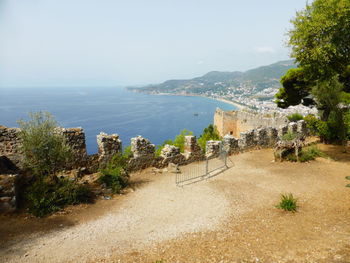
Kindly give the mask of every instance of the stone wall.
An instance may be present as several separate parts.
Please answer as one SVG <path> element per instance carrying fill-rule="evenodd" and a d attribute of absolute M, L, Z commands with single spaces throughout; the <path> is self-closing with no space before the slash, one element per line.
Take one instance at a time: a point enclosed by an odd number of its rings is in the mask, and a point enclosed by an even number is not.
<path fill-rule="evenodd" d="M 5 156 L 14 163 L 17 167 L 22 167 L 23 160 L 23 156 L 21 150 L 21 141 L 19 138 L 20 129 L 18 128 L 9 128 L 4 126 L 0 126 L 0 156 Z"/>
<path fill-rule="evenodd" d="M 286 125 L 288 123 L 288 119 L 284 116 L 279 114 L 271 115 L 257 113 L 253 111 L 224 111 L 218 108 L 217 107 L 214 117 L 214 124 L 218 130 L 219 133 L 222 137 L 228 134 L 239 138 L 242 132 L 245 132 L 252 129 L 257 129 L 267 127 L 272 127 L 277 128 L 282 125 Z"/>
<path fill-rule="evenodd" d="M 68 144 L 71 148 L 73 151 L 74 158 L 75 160 L 75 164 L 79 164 L 79 162 L 84 162 L 87 156 L 86 144 L 85 137 L 85 133 L 83 129 L 79 127 L 80 128 L 60 128 L 60 133 L 65 137 Z"/>
<path fill-rule="evenodd" d="M 17 207 L 17 190 L 19 174 L 0 174 L 0 213 L 4 213 L 11 212 L 15 211 Z"/>
<path fill-rule="evenodd" d="M 122 143 L 120 139 L 119 140 L 119 135 L 115 134 L 109 135 L 105 133 L 101 132 L 97 137 L 98 151 L 98 161 L 101 163 L 106 163 L 115 155 L 122 152 Z"/>
<path fill-rule="evenodd" d="M 133 156 L 129 161 L 128 166 L 131 171 L 139 170 L 154 166 L 158 168 L 165 167 L 170 163 L 181 165 L 187 164 L 196 161 L 217 157 L 222 148 L 230 154 L 237 153 L 256 148 L 270 147 L 274 146 L 281 137 L 289 131 L 297 132 L 300 137 L 306 137 L 308 133 L 305 121 L 302 120 L 295 123 L 290 123 L 279 127 L 278 129 L 274 127 L 267 127 L 248 130 L 240 134 L 239 138 L 232 135 L 225 135 L 222 141 L 208 141 L 206 147 L 206 156 L 203 151 L 199 146 L 195 136 L 185 136 L 185 142 L 184 153 L 181 153 L 179 148 L 172 145 L 167 145 L 163 148 L 159 157 L 155 156 L 155 145 L 148 140 L 140 136 L 131 139 L 131 149 Z M 19 129 L 0 126 L 0 211 L 13 211 L 16 207 L 17 182 L 18 180 L 17 167 L 11 165 L 21 163 L 22 157 L 20 150 L 21 143 L 18 137 Z M 87 167 L 98 167 L 99 164 L 108 162 L 114 155 L 122 151 L 122 143 L 117 134 L 109 135 L 101 132 L 97 137 L 98 147 L 98 155 L 86 155 L 85 135 L 83 129 L 79 128 L 72 129 L 62 129 L 61 131 L 66 137 L 68 142 L 72 147 L 77 157 L 76 164 L 80 164 L 83 159 Z"/>

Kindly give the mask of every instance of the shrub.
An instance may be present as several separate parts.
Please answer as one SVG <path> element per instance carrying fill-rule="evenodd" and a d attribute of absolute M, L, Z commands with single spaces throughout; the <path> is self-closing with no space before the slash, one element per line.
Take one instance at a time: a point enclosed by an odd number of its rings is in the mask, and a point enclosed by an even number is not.
<path fill-rule="evenodd" d="M 33 214 L 38 217 L 42 217 L 62 209 L 67 205 L 75 205 L 81 203 L 88 203 L 92 202 L 94 197 L 92 192 L 88 186 L 79 184 L 66 178 L 59 178 L 55 181 L 39 178 L 30 186 L 25 190 L 25 197 L 28 203 L 29 212 Z"/>
<path fill-rule="evenodd" d="M 24 157 L 24 161 L 27 168 L 31 169 L 36 176 L 44 177 L 49 176 L 55 176 L 57 172 L 61 169 L 71 160 L 72 154 L 72 150 L 66 142 L 65 137 L 57 132 L 58 125 L 51 114 L 47 112 L 39 112 L 35 113 L 30 113 L 30 121 L 19 120 L 18 122 L 21 128 L 20 137 L 22 141 L 22 149 Z"/>
<path fill-rule="evenodd" d="M 206 128 L 204 129 L 202 135 L 201 134 L 198 140 L 198 143 L 202 150 L 205 152 L 206 146 L 206 142 L 210 140 L 220 140 L 222 139 L 218 132 L 216 127 L 211 124 Z"/>
<path fill-rule="evenodd" d="M 287 141 L 291 141 L 297 138 L 298 134 L 291 131 L 288 131 L 287 133 L 282 136 L 282 140 Z"/>
<path fill-rule="evenodd" d="M 305 121 L 309 130 L 312 136 L 313 135 L 318 135 L 318 130 L 317 125 L 320 120 L 314 115 L 312 114 L 310 114 L 304 117 L 304 121 Z"/>
<path fill-rule="evenodd" d="M 162 150 L 166 144 L 171 145 L 175 145 L 173 146 L 179 147 L 180 151 L 181 152 L 183 153 L 184 152 L 185 140 L 185 136 L 192 135 L 193 135 L 193 132 L 186 129 L 185 129 L 181 131 L 179 135 L 175 136 L 175 138 L 173 141 L 169 139 L 164 141 L 162 144 L 157 146 L 155 153 L 156 156 L 160 156 Z"/>
<path fill-rule="evenodd" d="M 301 114 L 297 113 L 294 113 L 288 116 L 287 117 L 290 122 L 296 122 L 300 120 L 303 120 L 303 116 Z"/>
<path fill-rule="evenodd" d="M 180 148 L 180 152 L 182 152 L 183 154 L 184 150 L 185 140 L 185 136 L 192 135 L 193 135 L 193 132 L 186 129 L 185 129 L 181 131 L 179 135 L 176 136 L 174 140 L 173 145 Z"/>
<path fill-rule="evenodd" d="M 311 160 L 315 160 L 316 157 L 324 157 L 325 155 L 324 153 L 319 150 L 316 146 L 311 146 L 303 149 L 302 150 L 299 157 L 299 161 L 302 162 L 306 162 Z"/>
<path fill-rule="evenodd" d="M 325 157 L 326 155 L 315 146 L 308 146 L 310 147 L 303 148 L 299 153 L 299 162 L 305 162 L 313 160 L 315 160 L 316 157 Z M 297 160 L 294 150 L 293 148 L 293 150 L 285 152 L 282 156 L 282 158 L 289 161 L 296 162 Z"/>
<path fill-rule="evenodd" d="M 131 145 L 127 147 L 123 150 L 123 157 L 126 161 L 127 160 L 133 157 L 133 154 L 131 150 Z"/>
<path fill-rule="evenodd" d="M 158 145 L 156 148 L 155 154 L 156 156 L 160 156 L 162 150 L 166 144 L 170 145 L 174 145 L 173 141 L 169 139 L 170 140 L 166 140 L 161 144 L 163 145 Z"/>
<path fill-rule="evenodd" d="M 108 162 L 106 168 L 100 170 L 102 174 L 97 181 L 101 184 L 105 184 L 106 187 L 111 189 L 113 193 L 120 193 L 120 191 L 128 185 L 129 176 L 127 168 L 127 162 L 128 158 L 126 154 L 118 154 L 114 156 L 113 155 L 112 161 Z"/>
<path fill-rule="evenodd" d="M 281 194 L 281 198 L 280 202 L 276 207 L 283 210 L 288 211 L 296 212 L 298 208 L 297 201 L 296 197 L 295 199 L 292 193 L 288 193 L 290 194 Z"/>

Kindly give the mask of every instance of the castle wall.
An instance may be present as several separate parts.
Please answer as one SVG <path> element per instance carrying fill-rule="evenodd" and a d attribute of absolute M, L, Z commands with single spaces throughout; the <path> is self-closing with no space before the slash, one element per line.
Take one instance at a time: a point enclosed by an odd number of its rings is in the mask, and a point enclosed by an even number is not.
<path fill-rule="evenodd" d="M 256 148 L 269 147 L 274 146 L 281 136 L 290 131 L 296 132 L 302 137 L 306 137 L 308 133 L 305 121 L 301 120 L 296 123 L 285 124 L 278 128 L 272 127 L 265 127 L 257 129 L 248 129 L 250 127 L 264 124 L 269 125 L 277 125 L 282 123 L 283 119 L 275 120 L 254 119 L 245 121 L 237 118 L 243 116 L 236 112 L 229 114 L 218 110 L 216 117 L 216 121 L 223 121 L 221 126 L 217 126 L 222 131 L 226 129 L 235 133 L 239 132 L 244 129 L 248 130 L 240 133 L 239 136 L 229 135 L 224 136 L 223 141 L 208 141 L 206 147 L 206 156 L 199 146 L 195 136 L 185 136 L 185 153 L 180 153 L 180 148 L 170 145 L 166 145 L 162 151 L 159 157 L 155 156 L 155 145 L 148 140 L 140 136 L 131 139 L 131 150 L 133 155 L 128 164 L 130 171 L 138 170 L 153 166 L 158 168 L 165 167 L 172 163 L 176 165 L 184 165 L 193 162 L 218 157 L 222 148 L 230 154 L 237 153 Z M 16 199 L 18 188 L 17 182 L 19 175 L 11 171 L 7 171 L 5 161 L 9 160 L 16 164 L 19 168 L 24 156 L 21 152 L 21 142 L 18 135 L 21 129 L 0 126 L 0 212 L 9 212 L 15 210 L 17 203 Z M 97 137 L 99 152 L 97 155 L 86 156 L 85 136 L 83 128 L 59 129 L 67 139 L 73 150 L 76 157 L 73 166 L 81 167 L 85 164 L 88 169 L 98 168 L 100 164 L 104 164 L 110 160 L 114 155 L 121 152 L 121 147 L 122 143 L 117 134 L 108 135 L 104 133 L 100 133 Z M 233 121 L 230 125 L 224 125 L 227 120 Z M 73 167 L 70 163 L 68 167 Z"/>
<path fill-rule="evenodd" d="M 228 134 L 239 138 L 241 133 L 247 131 L 251 129 L 257 129 L 266 127 L 270 127 L 277 128 L 284 125 L 288 124 L 288 120 L 285 116 L 279 115 L 271 116 L 254 112 L 244 111 L 224 111 L 221 109 L 217 108 L 214 117 L 214 124 L 218 130 L 219 133 L 222 137 Z"/>

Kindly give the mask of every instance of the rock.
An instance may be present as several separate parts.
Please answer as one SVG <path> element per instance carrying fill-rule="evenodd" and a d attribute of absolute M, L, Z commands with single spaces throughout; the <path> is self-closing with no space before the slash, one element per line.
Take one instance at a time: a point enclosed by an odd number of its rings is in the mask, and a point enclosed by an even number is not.
<path fill-rule="evenodd" d="M 99 162 L 103 162 L 105 163 L 109 161 L 113 156 L 122 151 L 122 143 L 120 139 L 119 140 L 119 135 L 115 134 L 109 135 L 105 133 L 101 132 L 98 136 L 97 134 L 98 153 L 99 157 L 98 156 Z"/>
<path fill-rule="evenodd" d="M 223 139 L 223 146 L 224 150 L 228 152 L 228 154 L 230 154 L 235 153 L 239 151 L 239 141 L 234 136 L 230 135 L 225 135 Z"/>
<path fill-rule="evenodd" d="M 161 151 L 161 157 L 166 158 L 175 157 L 175 156 L 180 154 L 180 148 L 173 145 L 170 145 L 166 144 Z"/>
<path fill-rule="evenodd" d="M 140 136 L 136 136 L 138 137 L 131 138 L 131 150 L 133 153 L 134 158 L 154 156 L 155 150 L 155 145 L 150 143 L 150 141 Z"/>
<path fill-rule="evenodd" d="M 222 142 L 220 141 L 209 140 L 211 141 L 207 141 L 206 146 L 206 157 L 209 158 L 213 158 L 219 156 L 222 145 Z"/>

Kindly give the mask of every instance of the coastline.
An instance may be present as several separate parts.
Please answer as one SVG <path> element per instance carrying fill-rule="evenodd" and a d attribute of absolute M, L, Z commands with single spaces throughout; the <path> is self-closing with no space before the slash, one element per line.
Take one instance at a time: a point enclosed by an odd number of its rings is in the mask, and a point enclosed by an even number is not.
<path fill-rule="evenodd" d="M 238 110 L 242 110 L 243 109 L 247 107 L 243 105 L 236 102 L 232 101 L 222 98 L 215 98 L 201 95 L 195 94 L 190 94 L 172 93 L 155 93 L 157 94 L 150 93 L 146 93 L 150 95 L 155 95 L 178 96 L 195 97 L 201 97 L 211 99 L 218 101 L 219 101 L 235 106 Z"/>

